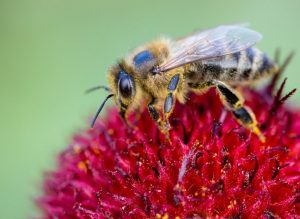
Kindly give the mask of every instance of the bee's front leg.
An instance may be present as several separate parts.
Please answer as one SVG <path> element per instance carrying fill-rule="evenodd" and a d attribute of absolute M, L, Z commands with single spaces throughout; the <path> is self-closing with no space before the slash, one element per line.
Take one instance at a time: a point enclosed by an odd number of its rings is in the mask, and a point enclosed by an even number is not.
<path fill-rule="evenodd" d="M 155 99 L 157 98 L 152 97 L 152 99 L 150 103 L 148 105 L 148 110 L 152 118 L 155 122 L 158 122 L 159 118 L 159 113 L 155 107 L 156 106 L 154 106 L 157 100 Z"/>
<path fill-rule="evenodd" d="M 128 127 L 133 128 L 134 128 L 134 125 L 131 123 L 130 122 L 128 119 L 127 106 L 123 105 L 122 105 L 120 110 L 119 113 L 120 116 Z"/>

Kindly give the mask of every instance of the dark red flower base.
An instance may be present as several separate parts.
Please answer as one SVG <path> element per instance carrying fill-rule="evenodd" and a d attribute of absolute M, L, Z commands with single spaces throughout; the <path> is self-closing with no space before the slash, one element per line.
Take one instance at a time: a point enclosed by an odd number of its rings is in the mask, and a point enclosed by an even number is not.
<path fill-rule="evenodd" d="M 94 129 L 83 131 L 75 136 L 72 144 L 60 155 L 57 170 L 47 174 L 44 187 L 45 193 L 38 203 L 43 212 L 43 218 L 192 218 L 300 218 L 300 112 L 281 105 L 285 99 L 281 97 L 282 89 L 274 99 L 267 91 L 244 90 L 247 105 L 251 107 L 256 115 L 267 142 L 262 144 L 257 137 L 237 124 L 232 115 L 224 109 L 214 89 L 209 92 L 200 96 L 192 94 L 185 105 L 177 104 L 170 120 L 172 127 L 170 134 L 171 144 L 161 134 L 145 109 L 142 113 L 136 113 L 130 117 L 134 128 L 129 128 L 120 118 L 115 108 L 109 109 L 105 120 L 96 124 Z"/>

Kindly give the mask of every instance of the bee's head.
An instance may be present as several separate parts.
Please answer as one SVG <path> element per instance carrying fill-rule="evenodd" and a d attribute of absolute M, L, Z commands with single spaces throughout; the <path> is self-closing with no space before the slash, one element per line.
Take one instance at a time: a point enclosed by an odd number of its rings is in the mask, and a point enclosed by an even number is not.
<path fill-rule="evenodd" d="M 135 83 L 133 77 L 128 73 L 125 70 L 121 69 L 118 73 L 118 74 L 115 80 L 116 91 L 116 97 L 117 105 L 118 105 L 121 116 L 124 118 L 126 112 L 129 105 L 133 102 L 135 94 Z"/>
<path fill-rule="evenodd" d="M 135 51 L 110 69 L 108 73 L 109 88 L 104 88 L 111 92 L 104 101 L 101 105 L 93 121 L 92 126 L 103 107 L 107 99 L 114 97 L 116 104 L 119 109 L 120 115 L 124 118 L 127 111 L 130 108 L 134 109 L 140 106 L 140 101 L 144 101 L 150 97 L 146 91 L 145 93 L 145 84 L 147 84 L 147 79 L 153 74 L 152 69 L 158 65 L 163 62 L 168 55 L 168 50 L 166 46 L 168 43 L 163 40 L 158 40 L 136 49 Z M 99 87 L 103 88 L 103 86 L 97 86 Z M 94 90 L 93 88 L 90 90 Z"/>
<path fill-rule="evenodd" d="M 114 95 L 114 97 L 116 104 L 119 109 L 120 115 L 124 118 L 126 112 L 128 108 L 134 100 L 136 93 L 136 86 L 135 81 L 133 77 L 130 73 L 130 69 L 126 69 L 122 64 L 118 64 L 118 65 L 112 67 L 108 75 L 109 82 L 111 91 Z"/>
<path fill-rule="evenodd" d="M 125 115 L 128 108 L 134 100 L 135 99 L 136 89 L 135 82 L 133 78 L 122 66 L 122 64 L 118 64 L 118 65 L 112 67 L 108 75 L 108 76 L 110 87 L 102 86 L 97 86 L 87 90 L 87 93 L 99 89 L 104 89 L 110 93 L 105 99 L 100 106 L 92 122 L 91 126 L 93 127 L 95 123 L 97 118 L 102 110 L 107 100 L 111 98 L 112 97 L 114 97 L 116 104 L 119 109 L 119 112 L 122 118 L 125 118 Z"/>

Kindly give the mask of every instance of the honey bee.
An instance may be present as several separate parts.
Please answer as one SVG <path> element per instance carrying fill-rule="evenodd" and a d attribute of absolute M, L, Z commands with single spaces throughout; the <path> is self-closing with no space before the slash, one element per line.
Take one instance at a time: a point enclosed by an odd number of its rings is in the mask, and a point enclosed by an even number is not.
<path fill-rule="evenodd" d="M 174 41 L 164 38 L 153 41 L 136 49 L 126 57 L 110 68 L 108 75 L 109 87 L 105 88 L 111 92 L 101 105 L 92 123 L 93 126 L 100 112 L 108 99 L 113 97 L 121 115 L 127 122 L 127 111 L 139 109 L 142 104 L 146 103 L 151 117 L 155 121 L 162 132 L 168 135 L 170 128 L 168 120 L 173 110 L 176 99 L 181 103 L 185 103 L 188 92 L 202 93 L 206 91 L 210 88 L 215 87 L 223 103 L 227 110 L 231 111 L 235 119 L 244 127 L 256 134 L 263 143 L 264 137 L 259 128 L 254 114 L 251 109 L 244 105 L 244 100 L 242 96 L 234 87 L 239 86 L 246 86 L 267 76 L 278 72 L 278 66 L 264 53 L 254 47 L 255 43 L 261 40 L 262 36 L 257 32 L 248 28 L 238 25 L 224 25 L 211 29 L 203 30 Z"/>

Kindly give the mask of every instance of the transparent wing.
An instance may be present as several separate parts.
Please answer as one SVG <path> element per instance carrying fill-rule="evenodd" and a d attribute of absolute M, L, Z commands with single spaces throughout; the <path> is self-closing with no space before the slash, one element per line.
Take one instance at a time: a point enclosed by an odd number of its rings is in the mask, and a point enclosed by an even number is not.
<path fill-rule="evenodd" d="M 164 72 L 169 70 L 192 62 L 214 58 L 238 52 L 246 49 L 252 46 L 262 38 L 261 34 L 257 32 L 242 26 L 236 25 L 224 25 L 215 28 L 197 32 L 184 38 L 177 40 L 172 47 L 170 57 L 167 61 L 158 67 L 158 72 Z"/>

